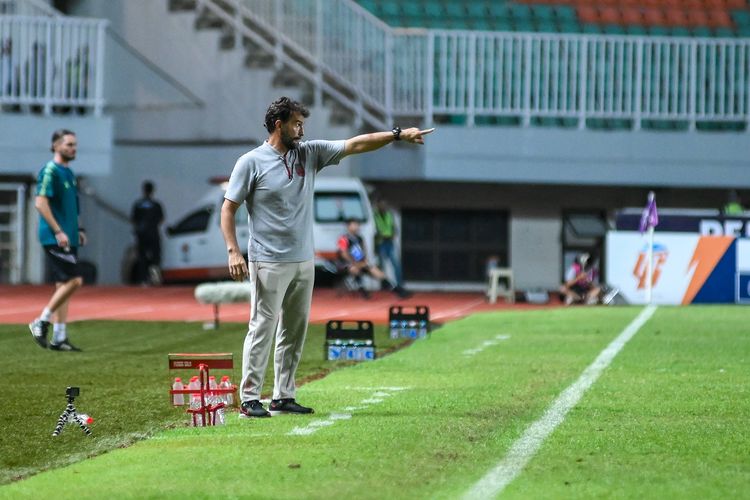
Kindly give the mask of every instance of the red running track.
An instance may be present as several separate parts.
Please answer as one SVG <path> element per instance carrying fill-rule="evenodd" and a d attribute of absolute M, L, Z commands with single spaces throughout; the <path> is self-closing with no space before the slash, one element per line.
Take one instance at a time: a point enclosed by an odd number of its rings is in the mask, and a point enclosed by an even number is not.
<path fill-rule="evenodd" d="M 168 321 L 209 322 L 213 317 L 213 307 L 199 303 L 194 299 L 194 286 L 136 287 L 112 286 L 85 286 L 72 297 L 69 312 L 69 321 L 100 320 Z M 461 318 L 475 312 L 514 309 L 535 309 L 558 306 L 557 302 L 545 306 L 526 304 L 507 304 L 501 300 L 495 304 L 488 304 L 482 293 L 416 293 L 410 299 L 400 300 L 387 292 L 376 292 L 368 301 L 354 294 L 338 295 L 335 290 L 324 288 L 315 288 L 310 319 L 312 323 L 324 323 L 330 319 L 351 320 L 369 320 L 379 324 L 387 323 L 389 306 L 396 304 L 409 306 L 426 305 L 430 310 L 430 319 L 439 323 Z M 53 286 L 16 285 L 0 285 L 0 324 L 11 324 L 28 323 L 40 314 L 53 292 Z M 249 320 L 249 307 L 247 303 L 222 305 L 220 311 L 220 321 L 245 322 Z"/>

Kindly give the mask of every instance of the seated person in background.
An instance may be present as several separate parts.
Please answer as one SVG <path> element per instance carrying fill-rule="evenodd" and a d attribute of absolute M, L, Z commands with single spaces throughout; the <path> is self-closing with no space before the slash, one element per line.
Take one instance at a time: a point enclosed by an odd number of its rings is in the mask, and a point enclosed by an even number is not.
<path fill-rule="evenodd" d="M 362 238 L 359 234 L 359 222 L 353 219 L 347 220 L 347 232 L 340 237 L 338 241 L 337 248 L 338 259 L 337 266 L 340 270 L 345 271 L 348 276 L 352 276 L 357 284 L 359 291 L 364 298 L 369 298 L 369 293 L 363 287 L 361 281 L 361 276 L 365 274 L 369 275 L 379 281 L 387 283 L 390 290 L 401 298 L 408 298 L 411 294 L 401 287 L 394 284 L 388 281 L 385 275 L 377 266 L 373 265 L 368 262 L 364 243 Z"/>
<path fill-rule="evenodd" d="M 578 255 L 569 269 L 566 274 L 566 280 L 561 286 L 559 291 L 563 295 L 565 305 L 576 303 L 597 304 L 601 289 L 596 283 L 596 271 L 595 267 L 591 262 L 590 256 L 586 252 Z"/>

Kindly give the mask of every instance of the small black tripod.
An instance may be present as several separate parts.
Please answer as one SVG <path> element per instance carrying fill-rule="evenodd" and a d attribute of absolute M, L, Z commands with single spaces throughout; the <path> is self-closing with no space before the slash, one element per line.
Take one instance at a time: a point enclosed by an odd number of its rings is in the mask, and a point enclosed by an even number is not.
<path fill-rule="evenodd" d="M 80 417 L 74 405 L 74 398 L 79 395 L 79 387 L 69 387 L 66 389 L 67 401 L 67 406 L 60 416 L 56 428 L 52 435 L 54 437 L 58 436 L 62 431 L 64 427 L 67 423 L 77 423 L 86 435 L 90 435 L 91 431 Z"/>

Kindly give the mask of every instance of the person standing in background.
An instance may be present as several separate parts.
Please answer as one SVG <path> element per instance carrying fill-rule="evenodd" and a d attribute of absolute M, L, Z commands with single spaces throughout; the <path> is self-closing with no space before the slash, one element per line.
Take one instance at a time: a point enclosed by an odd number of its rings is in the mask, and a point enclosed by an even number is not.
<path fill-rule="evenodd" d="M 135 282 L 142 284 L 157 284 L 161 282 L 159 269 L 161 258 L 160 226 L 164 220 L 164 212 L 161 204 L 153 198 L 155 187 L 152 181 L 144 181 L 142 185 L 142 197 L 133 204 L 130 217 L 137 243 L 137 259 L 135 269 Z"/>
<path fill-rule="evenodd" d="M 386 267 L 386 262 L 390 262 L 393 269 L 395 285 L 400 289 L 403 289 L 402 269 L 400 261 L 400 257 L 396 255 L 395 240 L 397 233 L 394 216 L 392 212 L 389 208 L 384 198 L 377 196 L 375 205 L 374 216 L 376 226 L 375 245 L 377 255 L 380 269 L 385 271 Z"/>
<path fill-rule="evenodd" d="M 53 159 L 42 168 L 38 176 L 35 202 L 35 206 L 40 215 L 38 235 L 45 252 L 48 266 L 56 285 L 56 289 L 40 316 L 29 324 L 32 337 L 40 347 L 58 351 L 82 351 L 68 341 L 66 325 L 70 298 L 83 284 L 82 274 L 77 254 L 78 247 L 86 244 L 85 230 L 79 225 L 79 204 L 76 177 L 68 164 L 76 158 L 77 140 L 74 132 L 64 129 L 53 132 L 51 149 L 54 154 Z M 49 325 L 54 321 L 52 340 L 48 341 Z"/>
<path fill-rule="evenodd" d="M 728 195 L 727 202 L 722 210 L 723 215 L 727 216 L 742 215 L 744 214 L 744 207 L 742 206 L 740 197 L 738 192 L 734 189 L 730 190 Z"/>

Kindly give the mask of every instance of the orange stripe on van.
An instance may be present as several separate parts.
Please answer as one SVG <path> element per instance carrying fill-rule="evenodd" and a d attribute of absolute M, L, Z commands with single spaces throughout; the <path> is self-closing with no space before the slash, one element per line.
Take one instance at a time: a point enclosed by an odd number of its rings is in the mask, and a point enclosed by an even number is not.
<path fill-rule="evenodd" d="M 338 255 L 337 251 L 320 251 L 315 253 L 315 256 L 325 260 L 333 260 L 337 259 Z"/>
<path fill-rule="evenodd" d="M 204 279 L 230 278 L 228 268 L 223 266 L 221 267 L 199 268 L 171 269 L 172 270 L 162 270 L 162 277 L 165 282 L 180 281 L 188 281 Z"/>

